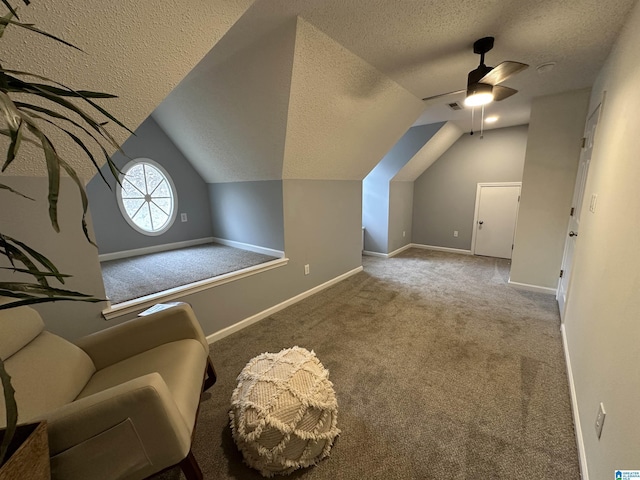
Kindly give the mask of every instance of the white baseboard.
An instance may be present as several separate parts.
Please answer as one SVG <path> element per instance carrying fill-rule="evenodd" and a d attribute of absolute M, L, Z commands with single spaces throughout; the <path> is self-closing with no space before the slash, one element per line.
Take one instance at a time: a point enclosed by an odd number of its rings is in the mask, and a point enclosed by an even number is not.
<path fill-rule="evenodd" d="M 100 262 L 125 258 L 159 252 L 199 245 L 213 242 L 215 240 L 212 236 L 203 238 L 178 242 L 129 250 L 98 255 L 99 260 Z"/>
<path fill-rule="evenodd" d="M 363 255 L 370 256 L 378 257 L 383 258 L 389 258 L 389 255 L 384 253 L 370 251 L 364 250 L 362 252 Z"/>
<path fill-rule="evenodd" d="M 387 254 L 383 253 L 363 250 L 361 254 L 368 256 L 373 256 L 383 258 L 390 258 L 412 247 L 412 244 L 410 243 L 391 252 Z"/>
<path fill-rule="evenodd" d="M 573 377 L 570 357 L 564 324 L 562 324 L 561 329 L 562 341 L 563 345 L 570 391 L 573 419 L 575 428 L 575 432 L 579 458 L 579 464 L 581 475 L 581 480 L 589 480 L 588 468 L 586 458 L 586 452 L 582 432 L 578 406 L 574 380 Z"/>
<path fill-rule="evenodd" d="M 212 237 L 212 241 L 223 245 L 254 252 L 263 254 L 271 256 L 278 258 L 284 258 L 284 252 L 277 250 L 255 245 L 220 238 Z"/>
<path fill-rule="evenodd" d="M 393 251 L 388 254 L 388 258 L 394 257 L 396 255 L 405 251 L 406 250 L 410 249 L 412 246 L 412 244 L 410 243 Z"/>
<path fill-rule="evenodd" d="M 472 255 L 471 250 L 459 249 L 446 247 L 434 246 L 430 245 L 418 244 L 413 243 L 411 246 L 413 248 L 423 249 L 437 251 L 467 255 Z"/>
<path fill-rule="evenodd" d="M 557 292 L 557 290 L 553 288 L 521 283 L 517 282 L 513 282 L 509 278 L 508 285 L 512 286 L 517 289 L 547 294 L 551 294 L 555 295 Z"/>
<path fill-rule="evenodd" d="M 212 334 L 206 337 L 209 345 L 255 323 L 292 305 L 345 279 L 362 271 L 364 267 L 360 266 L 350 271 L 336 277 L 324 283 L 295 296 L 287 300 L 227 327 Z"/>

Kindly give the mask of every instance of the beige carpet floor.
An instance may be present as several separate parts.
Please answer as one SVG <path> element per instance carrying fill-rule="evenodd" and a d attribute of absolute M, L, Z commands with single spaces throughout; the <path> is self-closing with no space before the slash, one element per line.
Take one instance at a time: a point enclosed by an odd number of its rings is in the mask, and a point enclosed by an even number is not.
<path fill-rule="evenodd" d="M 314 350 L 328 370 L 339 400 L 338 426 L 342 431 L 329 458 L 314 467 L 293 473 L 289 478 L 345 480 L 381 479 L 532 480 L 579 480 L 579 471 L 557 304 L 552 296 L 515 290 L 507 285 L 509 261 L 413 249 L 391 259 L 363 257 L 365 271 L 212 345 L 211 354 L 219 374 L 218 383 L 204 394 L 193 449 L 206 479 L 257 479 L 263 477 L 245 466 L 231 438 L 227 412 L 237 376 L 250 357 L 296 345 Z M 153 478 L 158 480 L 183 478 L 176 468 Z"/>
<path fill-rule="evenodd" d="M 258 265 L 276 259 L 275 257 L 212 243 L 121 259 L 101 262 L 101 269 L 106 293 L 112 304 L 116 304 L 154 293 Z"/>

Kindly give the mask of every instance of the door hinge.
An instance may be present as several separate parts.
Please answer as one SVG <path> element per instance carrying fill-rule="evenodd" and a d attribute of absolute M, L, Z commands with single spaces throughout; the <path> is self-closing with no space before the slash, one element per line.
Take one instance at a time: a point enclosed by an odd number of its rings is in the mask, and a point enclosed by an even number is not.
<path fill-rule="evenodd" d="M 582 139 L 581 148 L 585 148 L 586 144 L 586 139 L 587 141 L 586 137 L 583 137 Z"/>
<path fill-rule="evenodd" d="M 517 201 L 520 202 L 520 200 L 521 196 L 519 194 Z"/>
<path fill-rule="evenodd" d="M 573 207 L 571 207 L 570 214 L 570 216 L 573 216 L 574 214 L 575 208 Z"/>
<path fill-rule="evenodd" d="M 563 277 L 564 269 L 563 271 L 561 268 L 559 277 L 561 278 Z"/>
<path fill-rule="evenodd" d="M 514 248 L 514 244 L 512 244 L 512 252 Z"/>

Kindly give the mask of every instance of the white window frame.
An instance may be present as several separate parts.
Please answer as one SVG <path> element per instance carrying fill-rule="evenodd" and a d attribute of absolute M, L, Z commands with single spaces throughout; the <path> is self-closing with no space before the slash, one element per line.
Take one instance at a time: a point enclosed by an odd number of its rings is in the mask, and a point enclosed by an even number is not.
<path fill-rule="evenodd" d="M 144 163 L 149 164 L 158 170 L 166 179 L 172 194 L 173 199 L 172 206 L 172 210 L 169 215 L 169 219 L 161 229 L 153 231 L 146 230 L 136 224 L 134 220 L 130 217 L 125 208 L 122 196 L 122 187 L 119 182 L 116 188 L 116 198 L 122 216 L 133 229 L 142 234 L 148 236 L 156 236 L 161 235 L 167 231 L 174 223 L 176 218 L 178 201 L 175 185 L 171 177 L 166 170 L 160 164 L 153 160 L 148 158 L 136 158 L 125 165 L 122 170 L 122 174 L 120 178 L 121 182 L 128 171 L 137 164 Z"/>

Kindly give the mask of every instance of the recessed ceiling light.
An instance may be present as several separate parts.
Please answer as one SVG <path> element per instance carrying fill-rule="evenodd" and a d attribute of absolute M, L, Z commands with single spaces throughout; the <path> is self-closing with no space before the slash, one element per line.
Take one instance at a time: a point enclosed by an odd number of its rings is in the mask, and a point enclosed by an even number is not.
<path fill-rule="evenodd" d="M 491 116 L 490 116 L 484 119 L 485 123 L 495 123 L 498 119 L 499 117 L 495 115 Z"/>
<path fill-rule="evenodd" d="M 544 74 L 549 72 L 553 70 L 556 65 L 556 62 L 548 62 L 540 65 L 536 67 L 537 72 L 540 74 Z"/>

